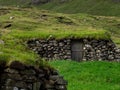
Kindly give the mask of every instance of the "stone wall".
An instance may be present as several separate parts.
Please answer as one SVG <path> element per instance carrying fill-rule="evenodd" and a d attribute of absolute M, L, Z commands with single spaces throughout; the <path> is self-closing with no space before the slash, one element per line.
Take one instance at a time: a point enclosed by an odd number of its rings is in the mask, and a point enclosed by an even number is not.
<path fill-rule="evenodd" d="M 14 61 L 9 67 L 5 67 L 2 63 L 2 65 L 0 65 L 0 90 L 67 90 L 67 87 L 66 89 L 67 82 L 64 80 L 62 76 L 59 76 L 57 71 L 53 69 L 46 67 L 37 67 L 25 65 L 17 61 Z"/>
<path fill-rule="evenodd" d="M 84 44 L 84 48 L 83 46 L 84 51 L 84 55 L 83 60 L 86 60 L 84 61 L 89 60 L 103 60 L 116 61 L 120 61 L 120 49 L 116 47 L 116 45 L 111 41 L 113 40 L 93 40 L 85 39 L 83 40 Z"/>
<path fill-rule="evenodd" d="M 27 43 L 29 48 L 34 51 L 41 56 L 41 57 L 46 59 L 49 60 L 54 59 L 61 60 L 65 59 L 63 60 L 71 59 L 72 54 L 71 49 L 72 42 L 71 44 L 71 42 L 75 39 L 65 39 L 59 40 L 51 39 L 47 40 L 33 39 L 34 40 L 29 40 Z M 116 47 L 116 45 L 111 41 L 113 40 L 103 40 L 87 39 L 82 39 L 81 41 L 80 39 L 80 43 L 82 40 L 83 48 L 83 59 L 84 61 L 91 60 L 103 60 L 116 61 L 120 61 L 120 49 Z M 79 42 L 79 39 L 78 40 Z"/>
<path fill-rule="evenodd" d="M 53 40 L 55 39 L 47 40 L 42 40 L 34 39 L 27 42 L 29 48 L 36 52 L 37 53 L 42 57 L 48 60 L 55 59 L 65 60 L 63 59 L 67 60 L 65 59 L 71 59 L 71 49 L 70 51 L 71 47 L 71 42 L 70 44 L 71 40 L 67 39 L 61 40 Z"/>

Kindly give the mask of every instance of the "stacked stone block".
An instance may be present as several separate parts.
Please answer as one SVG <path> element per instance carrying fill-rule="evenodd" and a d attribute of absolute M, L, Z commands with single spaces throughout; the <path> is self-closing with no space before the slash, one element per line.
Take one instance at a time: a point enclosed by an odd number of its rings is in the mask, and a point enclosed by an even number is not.
<path fill-rule="evenodd" d="M 0 66 L 1 67 L 0 76 L 0 90 L 67 90 L 66 86 L 67 84 L 67 83 L 63 78 L 62 76 L 59 76 L 58 72 L 55 70 L 48 67 L 37 67 L 25 65 L 17 61 L 15 61 L 8 67 L 6 67 Z"/>
<path fill-rule="evenodd" d="M 49 40 L 40 40 L 34 39 L 36 40 L 31 40 L 27 42 L 29 48 L 36 52 L 37 53 L 42 57 L 48 60 L 54 59 L 61 60 L 71 59 L 71 49 L 70 51 L 71 47 L 70 42 L 72 40 L 67 39 L 69 40 L 66 39 L 62 40 L 53 40 L 55 39 Z"/>

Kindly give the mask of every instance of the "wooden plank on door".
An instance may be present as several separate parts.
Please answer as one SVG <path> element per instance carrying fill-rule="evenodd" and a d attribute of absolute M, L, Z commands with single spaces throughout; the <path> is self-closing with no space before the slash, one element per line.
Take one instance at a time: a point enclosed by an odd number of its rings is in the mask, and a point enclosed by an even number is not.
<path fill-rule="evenodd" d="M 72 55 L 72 60 L 79 61 L 81 61 L 83 58 L 83 43 L 80 41 L 72 41 L 71 47 Z"/>

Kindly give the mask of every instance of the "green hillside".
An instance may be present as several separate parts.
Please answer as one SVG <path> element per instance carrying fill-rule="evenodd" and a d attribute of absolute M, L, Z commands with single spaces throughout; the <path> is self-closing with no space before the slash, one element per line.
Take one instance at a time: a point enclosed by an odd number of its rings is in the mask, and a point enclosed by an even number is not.
<path fill-rule="evenodd" d="M 94 15 L 98 15 L 113 16 L 120 16 L 120 1 L 116 0 L 66 0 L 66 2 L 62 3 L 60 3 L 60 0 L 55 0 L 57 1 L 52 2 L 42 5 L 39 6 L 44 9 L 53 10 L 58 12 L 67 13 L 72 13 L 70 14 L 77 13 L 85 13 Z"/>
<path fill-rule="evenodd" d="M 43 9 L 46 9 L 55 11 L 65 13 L 72 13 L 70 14 L 77 13 L 85 13 L 95 15 L 111 16 L 120 16 L 120 1 L 118 0 L 52 0 L 48 3 L 44 4 L 41 4 L 33 5 L 39 7 Z M 6 6 L 4 5 L 11 6 L 17 6 L 21 7 L 30 6 L 32 5 L 30 4 L 32 0 L 0 0 L 0 6 Z M 45 1 L 43 0 L 38 0 L 41 1 Z"/>
<path fill-rule="evenodd" d="M 50 2 L 42 5 L 38 5 L 37 7 L 43 9 L 51 10 L 57 12 L 70 14 L 74 15 L 73 14 L 78 18 L 81 13 L 85 15 L 89 15 L 95 19 L 95 23 L 93 19 L 93 22 L 92 19 L 86 20 L 86 22 L 90 24 L 94 27 L 101 27 L 111 32 L 113 40 L 117 43 L 119 43 L 120 39 L 120 21 L 119 23 L 120 19 L 119 20 L 120 12 L 120 1 L 118 0 L 63 0 L 66 2 L 59 2 L 62 0 L 54 0 Z M 101 23 L 98 24 L 99 20 Z"/>
<path fill-rule="evenodd" d="M 0 0 L 0 4 L 1 8 L 3 6 L 27 6 L 30 2 L 32 0 Z"/>
<path fill-rule="evenodd" d="M 28 7 L 40 9 L 44 9 L 51 10 L 56 12 L 65 13 L 71 14 L 71 16 L 74 16 L 77 20 L 78 18 L 80 22 L 77 23 L 79 23 L 86 27 L 89 26 L 94 28 L 95 27 L 104 29 L 110 31 L 112 35 L 112 39 L 118 44 L 120 43 L 120 17 L 119 19 L 120 13 L 120 1 L 118 0 L 52 0 L 49 2 L 45 4 L 30 4 L 31 2 L 31 0 L 0 0 L 0 5 L 1 7 L 6 6 L 11 6 L 24 7 Z M 45 0 L 41 0 L 39 1 L 43 1 Z M 82 14 L 82 18 L 81 16 Z M 65 2 L 62 2 L 63 1 Z M 88 17 L 90 18 L 87 18 Z"/>

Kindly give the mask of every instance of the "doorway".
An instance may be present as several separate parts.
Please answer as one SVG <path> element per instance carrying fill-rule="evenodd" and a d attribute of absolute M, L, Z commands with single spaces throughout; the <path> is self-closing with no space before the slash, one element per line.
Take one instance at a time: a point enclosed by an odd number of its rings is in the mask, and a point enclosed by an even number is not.
<path fill-rule="evenodd" d="M 78 62 L 82 60 L 83 58 L 83 44 L 81 40 L 72 40 L 71 45 L 71 49 L 72 57 L 71 55 L 72 59 L 73 60 L 78 61 Z"/>

